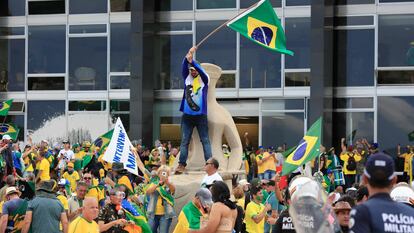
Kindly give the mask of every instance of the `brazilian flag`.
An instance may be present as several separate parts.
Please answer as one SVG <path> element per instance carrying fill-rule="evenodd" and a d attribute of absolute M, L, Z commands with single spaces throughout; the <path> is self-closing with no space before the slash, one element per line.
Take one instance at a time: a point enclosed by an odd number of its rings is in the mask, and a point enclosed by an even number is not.
<path fill-rule="evenodd" d="M 261 0 L 253 7 L 245 11 L 234 18 L 234 19 L 227 23 L 227 26 L 236 31 L 247 38 L 264 47 L 275 51 L 293 56 L 294 53 L 291 51 L 286 49 L 286 40 L 282 26 L 271 4 L 268 0 Z"/>
<path fill-rule="evenodd" d="M 14 99 L 10 99 L 6 101 L 0 103 L 0 116 L 7 116 L 10 108 L 12 104 L 13 100 Z"/>
<path fill-rule="evenodd" d="M 177 223 L 175 228 L 173 232 L 174 233 L 188 232 L 190 229 L 195 230 L 201 229 L 200 228 L 200 217 L 204 215 L 202 213 L 192 202 L 187 203 L 182 209 L 181 213 L 179 214 Z"/>
<path fill-rule="evenodd" d="M 121 204 L 121 206 L 124 211 L 126 215 L 127 220 L 131 221 L 135 224 L 130 224 L 125 228 L 123 229 L 131 233 L 134 232 L 150 233 L 152 232 L 150 227 L 145 216 L 144 216 L 142 212 L 138 206 L 124 199 Z"/>
<path fill-rule="evenodd" d="M 20 129 L 15 125 L 11 123 L 7 123 L 9 124 L 4 124 L 0 126 L 0 134 L 1 136 L 5 135 L 9 135 L 14 141 L 16 140 L 19 134 Z"/>
<path fill-rule="evenodd" d="M 112 137 L 114 130 L 113 128 L 112 130 L 111 130 L 100 136 L 94 141 L 91 147 L 91 151 L 95 151 L 95 148 L 97 147 L 101 148 L 99 150 L 99 153 L 102 153 L 104 149 L 108 146 Z"/>
<path fill-rule="evenodd" d="M 283 165 L 282 175 L 286 175 L 290 173 L 300 166 L 315 158 L 320 154 L 321 134 L 322 122 L 322 118 L 320 118 L 311 126 L 306 134 L 296 147 L 287 157 Z"/>

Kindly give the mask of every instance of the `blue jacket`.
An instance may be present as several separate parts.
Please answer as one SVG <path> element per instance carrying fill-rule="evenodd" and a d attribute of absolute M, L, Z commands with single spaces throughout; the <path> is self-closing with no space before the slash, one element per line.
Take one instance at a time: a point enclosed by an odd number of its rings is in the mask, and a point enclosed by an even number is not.
<path fill-rule="evenodd" d="M 209 77 L 207 73 L 203 69 L 196 61 L 192 60 L 190 65 L 185 57 L 182 64 L 182 75 L 184 82 L 184 91 L 181 103 L 180 110 L 182 112 L 189 115 L 207 115 L 207 95 L 208 91 Z M 189 71 L 189 65 L 193 66 L 198 72 L 201 80 L 198 87 L 194 87 L 194 79 L 191 75 Z M 197 90 L 194 89 L 197 88 Z"/>

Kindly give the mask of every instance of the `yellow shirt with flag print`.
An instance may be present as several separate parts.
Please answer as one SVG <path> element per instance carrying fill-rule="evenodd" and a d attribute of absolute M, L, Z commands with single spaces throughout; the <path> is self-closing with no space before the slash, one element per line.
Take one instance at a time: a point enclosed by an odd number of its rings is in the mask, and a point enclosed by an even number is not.
<path fill-rule="evenodd" d="M 99 233 L 99 225 L 94 221 L 92 221 L 90 222 L 83 217 L 82 216 L 78 216 L 77 218 L 72 221 L 69 225 L 69 228 L 68 233 Z"/>
<path fill-rule="evenodd" d="M 73 171 L 72 175 L 71 173 L 70 175 L 69 172 L 66 172 L 61 176 L 65 179 L 69 181 L 71 190 L 72 193 L 76 191 L 77 181 L 80 180 L 80 177 L 77 171 Z"/>
<path fill-rule="evenodd" d="M 38 170 L 41 171 L 40 179 L 41 181 L 45 181 L 50 180 L 50 164 L 48 160 L 49 159 L 43 158 L 40 163 L 39 166 Z"/>
<path fill-rule="evenodd" d="M 258 215 L 263 211 L 265 207 L 264 205 L 260 203 L 258 204 L 253 201 L 251 201 L 247 206 L 246 208 L 244 221 L 246 225 L 246 231 L 249 233 L 257 233 L 264 232 L 264 218 L 258 223 L 254 223 L 253 217 Z"/>
<path fill-rule="evenodd" d="M 356 175 L 357 169 L 356 169 L 353 171 L 351 171 L 347 169 L 348 161 L 350 156 L 350 152 L 340 153 L 340 159 L 344 162 L 343 167 L 343 171 L 344 175 Z M 362 157 L 359 153 L 352 153 L 354 156 L 355 162 L 357 162 L 361 161 Z"/>

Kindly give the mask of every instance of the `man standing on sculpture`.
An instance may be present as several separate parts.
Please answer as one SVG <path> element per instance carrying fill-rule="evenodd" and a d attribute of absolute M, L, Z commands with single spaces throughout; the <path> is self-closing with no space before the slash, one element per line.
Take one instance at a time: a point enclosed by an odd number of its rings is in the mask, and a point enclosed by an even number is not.
<path fill-rule="evenodd" d="M 176 174 L 180 174 L 184 172 L 188 155 L 188 148 L 194 127 L 196 127 L 200 137 L 201 142 L 203 146 L 204 157 L 206 162 L 212 155 L 211 148 L 208 132 L 207 109 L 207 97 L 209 80 L 209 76 L 197 62 L 193 58 L 194 52 L 198 49 L 194 45 L 189 51 L 185 57 L 182 64 L 182 74 L 184 81 L 184 91 L 180 109 L 183 112 L 181 124 L 181 140 L 179 164 L 176 170 Z"/>

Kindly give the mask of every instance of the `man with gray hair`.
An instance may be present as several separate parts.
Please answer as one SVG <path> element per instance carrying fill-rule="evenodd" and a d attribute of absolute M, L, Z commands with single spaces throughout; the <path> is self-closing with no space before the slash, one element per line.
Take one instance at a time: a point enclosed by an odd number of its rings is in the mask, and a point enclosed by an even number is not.
<path fill-rule="evenodd" d="M 179 215 L 177 224 L 173 232 L 174 233 L 188 232 L 190 230 L 196 230 L 200 229 L 200 217 L 208 214 L 210 210 L 211 205 L 213 204 L 211 192 L 205 188 L 200 188 L 195 195 L 192 201 L 186 204 L 182 209 Z"/>

